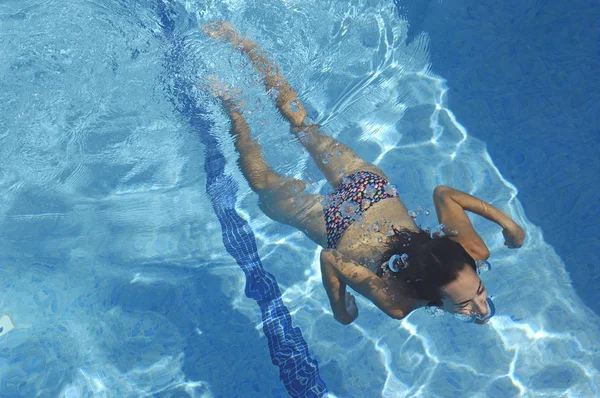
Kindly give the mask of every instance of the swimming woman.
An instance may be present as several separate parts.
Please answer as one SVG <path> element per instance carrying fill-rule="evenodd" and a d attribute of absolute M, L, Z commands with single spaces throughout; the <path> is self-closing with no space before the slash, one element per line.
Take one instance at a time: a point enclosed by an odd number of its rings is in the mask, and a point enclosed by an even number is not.
<path fill-rule="evenodd" d="M 306 185 L 304 181 L 283 176 L 273 171 L 264 159 L 260 145 L 253 139 L 240 100 L 225 86 L 214 81 L 210 86 L 211 92 L 219 100 L 231 120 L 231 132 L 239 157 L 239 165 L 252 190 L 258 194 L 260 208 L 273 220 L 295 227 L 324 248 L 320 255 L 322 277 L 335 319 L 344 324 L 350 324 L 358 315 L 355 299 L 346 289 L 347 285 L 374 303 L 379 309 L 392 318 L 402 319 L 415 309 L 426 306 L 458 315 L 462 320 L 483 324 L 493 315 L 493 305 L 478 274 L 476 261 L 487 260 L 490 251 L 474 229 L 465 211 L 471 211 L 502 226 L 506 247 L 515 248 L 522 247 L 525 236 L 524 230 L 508 216 L 493 206 L 473 196 L 447 186 L 437 186 L 432 194 L 438 220 L 444 226 L 437 236 L 418 227 L 386 175 L 382 170 L 358 157 L 352 149 L 321 132 L 319 125 L 310 122 L 305 109 L 277 66 L 269 63 L 263 50 L 253 41 L 240 35 L 230 23 L 215 21 L 202 27 L 206 34 L 216 39 L 227 41 L 235 49 L 246 55 L 255 69 L 260 73 L 266 90 L 272 94 L 279 112 L 290 123 L 292 133 L 306 149 L 334 189 L 330 195 L 309 194 L 304 192 Z"/>

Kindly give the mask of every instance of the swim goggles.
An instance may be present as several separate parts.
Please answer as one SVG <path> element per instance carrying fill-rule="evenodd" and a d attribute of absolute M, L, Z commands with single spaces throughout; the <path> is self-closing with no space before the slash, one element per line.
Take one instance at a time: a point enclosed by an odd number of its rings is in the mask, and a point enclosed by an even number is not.
<path fill-rule="evenodd" d="M 468 323 L 472 323 L 476 321 L 476 320 L 480 321 L 484 321 L 488 320 L 494 316 L 496 311 L 495 306 L 493 302 L 489 296 L 486 301 L 488 311 L 488 315 L 486 316 L 479 314 L 472 313 L 468 314 L 455 313 L 453 314 L 454 318 L 462 322 Z"/>

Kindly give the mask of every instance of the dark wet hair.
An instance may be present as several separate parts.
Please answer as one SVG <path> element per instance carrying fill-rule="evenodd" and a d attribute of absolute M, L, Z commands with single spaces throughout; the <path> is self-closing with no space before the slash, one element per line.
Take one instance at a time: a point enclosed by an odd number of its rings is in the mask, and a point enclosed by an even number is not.
<path fill-rule="evenodd" d="M 458 273 L 468 265 L 476 271 L 476 264 L 474 260 L 459 243 L 455 242 L 447 236 L 432 238 L 428 231 L 420 230 L 418 232 L 394 229 L 394 235 L 388 238 L 387 249 L 383 255 L 382 273 L 389 282 L 396 280 L 403 282 L 403 288 L 412 298 L 426 300 L 432 305 L 441 306 L 443 294 L 442 287 L 453 281 L 458 277 Z M 404 257 L 404 263 L 400 262 L 397 272 L 392 271 L 388 265 L 389 260 L 395 253 Z"/>

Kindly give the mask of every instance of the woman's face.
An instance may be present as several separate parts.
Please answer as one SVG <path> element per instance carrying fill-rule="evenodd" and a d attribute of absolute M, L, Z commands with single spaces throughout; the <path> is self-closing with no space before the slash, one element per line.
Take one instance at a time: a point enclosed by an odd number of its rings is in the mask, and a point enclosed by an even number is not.
<path fill-rule="evenodd" d="M 443 290 L 444 294 L 442 299 L 443 309 L 451 313 L 459 313 L 468 315 L 473 314 L 485 316 L 490 312 L 487 305 L 487 293 L 485 287 L 476 272 L 469 266 L 465 266 L 458 274 L 457 279 L 444 286 Z M 489 322 L 487 321 L 475 321 L 481 324 Z"/>

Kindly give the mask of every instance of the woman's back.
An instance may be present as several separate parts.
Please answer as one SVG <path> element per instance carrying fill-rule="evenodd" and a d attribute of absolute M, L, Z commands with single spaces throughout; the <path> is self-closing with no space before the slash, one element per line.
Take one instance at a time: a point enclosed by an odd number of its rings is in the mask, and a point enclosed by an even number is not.
<path fill-rule="evenodd" d="M 393 235 L 393 229 L 402 230 L 419 231 L 418 227 L 410 216 L 404 203 L 398 198 L 388 198 L 375 204 L 350 226 L 337 242 L 336 249 L 351 259 L 377 273 L 378 269 L 385 260 L 381 257 L 387 250 L 387 244 L 389 237 Z"/>

